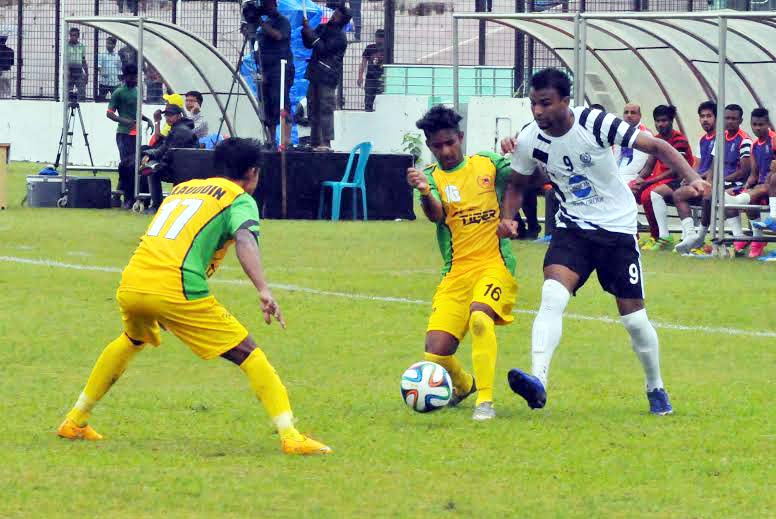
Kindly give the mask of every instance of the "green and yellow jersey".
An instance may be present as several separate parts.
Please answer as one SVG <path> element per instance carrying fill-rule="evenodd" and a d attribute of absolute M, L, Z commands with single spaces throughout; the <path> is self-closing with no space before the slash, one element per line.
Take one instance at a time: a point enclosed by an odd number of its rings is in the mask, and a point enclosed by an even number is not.
<path fill-rule="evenodd" d="M 185 298 L 189 300 L 200 299 L 209 295 L 207 279 L 215 273 L 239 229 L 248 229 L 259 239 L 259 215 L 255 200 L 238 185 L 225 178 L 194 179 L 175 186 L 158 210 L 122 275 L 121 289 Z"/>
<path fill-rule="evenodd" d="M 442 274 L 501 262 L 513 275 L 516 262 L 511 250 L 510 239 L 498 239 L 497 230 L 500 218 L 500 204 L 508 179 L 512 172 L 509 160 L 492 152 L 482 152 L 472 156 L 466 156 L 461 164 L 450 170 L 444 170 L 437 164 L 427 167 L 424 171 L 429 181 L 431 195 L 440 200 L 444 209 L 444 220 L 437 224 L 437 238 L 444 263 Z"/>

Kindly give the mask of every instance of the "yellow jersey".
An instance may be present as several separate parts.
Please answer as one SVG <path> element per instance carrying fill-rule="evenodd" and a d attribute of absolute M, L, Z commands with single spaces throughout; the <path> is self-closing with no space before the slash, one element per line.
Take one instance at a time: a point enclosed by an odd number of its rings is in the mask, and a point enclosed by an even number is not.
<path fill-rule="evenodd" d="M 512 274 L 515 269 L 515 259 L 512 254 L 510 239 L 498 239 L 497 229 L 501 215 L 499 205 L 509 177 L 512 173 L 509 160 L 492 152 L 482 152 L 472 156 L 465 156 L 463 162 L 451 170 L 443 170 L 437 163 L 425 169 L 432 195 L 442 202 L 444 213 L 444 220 L 437 224 L 437 237 L 444 264 L 442 273 L 469 269 L 488 264 L 503 263 Z"/>
<path fill-rule="evenodd" d="M 160 206 L 123 273 L 121 283 L 122 289 L 162 295 L 182 297 L 188 300 L 203 298 L 209 295 L 207 279 L 215 273 L 239 229 L 249 229 L 258 240 L 259 230 L 259 212 L 254 198 L 235 183 L 225 178 L 216 177 L 207 179 L 195 179 L 175 186 Z"/>

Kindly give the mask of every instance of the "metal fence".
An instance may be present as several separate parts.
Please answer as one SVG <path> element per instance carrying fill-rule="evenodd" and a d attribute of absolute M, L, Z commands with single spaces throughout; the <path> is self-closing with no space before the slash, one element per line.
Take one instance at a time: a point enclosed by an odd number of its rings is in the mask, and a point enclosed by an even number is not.
<path fill-rule="evenodd" d="M 7 90 L 0 89 L 0 96 L 22 99 L 59 99 L 62 92 L 58 70 L 62 40 L 62 16 L 139 15 L 174 23 L 212 43 L 229 59 L 236 63 L 242 42 L 239 3 L 233 0 L 0 0 L 0 35 L 8 35 L 7 46 L 14 50 L 14 65 L 4 72 L 0 61 L 0 87 L 5 82 Z M 711 5 L 705 0 L 575 0 L 564 2 L 545 0 L 433 0 L 421 2 L 410 0 L 345 0 L 358 16 L 353 20 L 357 30 L 348 32 L 349 45 L 345 58 L 340 101 L 344 109 L 364 109 L 364 90 L 356 84 L 365 46 L 373 42 L 376 29 L 386 29 L 385 62 L 389 64 L 426 66 L 452 64 L 452 11 L 460 12 L 611 11 L 683 11 L 725 7 L 756 10 L 771 9 L 776 5 L 776 0 L 714 0 Z M 460 28 L 459 52 L 461 64 L 513 68 L 512 78 L 515 92 L 519 93 L 524 80 L 534 69 L 560 64 L 549 49 L 509 28 L 494 23 L 463 19 Z M 79 43 L 83 46 L 88 73 L 83 80 L 83 95 L 86 100 L 100 99 L 98 61 L 106 46 L 106 34 L 80 25 Z M 147 68 L 148 79 L 146 93 L 150 100 L 158 100 L 162 82 Z M 119 41 L 117 51 L 124 46 Z"/>

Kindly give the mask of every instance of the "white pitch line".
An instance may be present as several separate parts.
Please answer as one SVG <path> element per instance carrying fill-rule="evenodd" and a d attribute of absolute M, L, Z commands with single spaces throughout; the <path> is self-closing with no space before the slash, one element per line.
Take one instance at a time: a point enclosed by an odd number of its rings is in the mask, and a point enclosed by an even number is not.
<path fill-rule="evenodd" d="M 422 56 L 416 59 L 416 63 L 421 63 L 428 59 L 450 51 L 454 48 L 454 44 Z M 458 47 L 462 47 L 470 44 L 474 42 L 479 40 L 479 35 L 462 41 L 458 42 Z M 486 37 L 491 35 L 509 29 L 506 27 L 502 27 L 486 32 Z"/>
<path fill-rule="evenodd" d="M 271 287 L 280 290 L 356 300 L 360 300 L 430 306 L 428 301 L 408 298 L 322 290 L 295 285 L 272 283 Z M 776 338 L 776 331 L 760 331 L 723 327 L 693 326 L 680 324 L 656 322 L 652 324 L 657 328 L 672 330 L 741 336 Z M 122 269 L 114 267 L 96 266 L 65 263 L 57 261 L 6 256 L 0 256 L 0 262 L 15 263 L 75 270 L 120 273 Z M 620 324 L 619 319 L 603 316 L 591 316 L 579 314 L 568 313 L 563 316 L 572 320 L 592 321 L 609 324 Z M 250 281 L 235 279 L 215 279 L 211 282 L 220 284 L 237 285 L 251 285 Z M 537 311 L 517 309 L 513 313 L 535 315 Z"/>

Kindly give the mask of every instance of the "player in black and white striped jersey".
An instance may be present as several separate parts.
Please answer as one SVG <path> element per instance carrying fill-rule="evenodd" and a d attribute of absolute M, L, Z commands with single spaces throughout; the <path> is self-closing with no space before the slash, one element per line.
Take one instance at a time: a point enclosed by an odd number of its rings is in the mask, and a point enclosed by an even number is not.
<path fill-rule="evenodd" d="M 563 313 L 571 295 L 581 288 L 594 269 L 603 289 L 615 296 L 623 324 L 629 333 L 633 347 L 644 368 L 651 413 L 661 415 L 672 413 L 672 408 L 660 374 L 658 337 L 646 314 L 640 258 L 636 237 L 637 227 L 637 208 L 631 191 L 619 175 L 611 148 L 615 145 L 630 147 L 655 156 L 679 174 L 699 195 L 707 185 L 672 146 L 601 110 L 569 106 L 571 82 L 564 73 L 556 69 L 546 69 L 532 76 L 530 97 L 534 121 L 522 129 L 517 138 L 502 140 L 502 152 L 512 152 L 512 196 L 524 186 L 537 163 L 544 166 L 556 192 L 560 208 L 556 215 L 556 226 L 544 262 L 544 280 L 541 305 L 532 329 L 532 375 L 515 368 L 509 372 L 510 387 L 524 398 L 532 408 L 542 408 L 546 402 L 547 375 L 551 359 L 561 337 Z"/>

